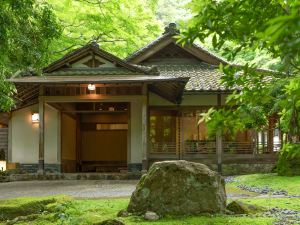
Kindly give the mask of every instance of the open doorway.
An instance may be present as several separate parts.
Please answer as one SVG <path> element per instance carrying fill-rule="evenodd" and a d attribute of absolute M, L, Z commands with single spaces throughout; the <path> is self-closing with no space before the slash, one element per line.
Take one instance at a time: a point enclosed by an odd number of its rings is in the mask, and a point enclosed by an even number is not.
<path fill-rule="evenodd" d="M 68 106 L 68 109 L 62 110 L 61 121 L 61 154 L 62 172 L 119 172 L 127 169 L 127 158 L 129 131 L 128 133 L 129 110 L 129 103 L 73 103 L 72 107 Z"/>

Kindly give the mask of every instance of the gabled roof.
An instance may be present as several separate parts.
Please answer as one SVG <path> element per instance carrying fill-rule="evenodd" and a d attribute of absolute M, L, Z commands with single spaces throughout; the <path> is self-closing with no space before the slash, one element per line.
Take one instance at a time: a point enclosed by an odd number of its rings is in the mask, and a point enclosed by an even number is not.
<path fill-rule="evenodd" d="M 183 46 L 177 43 L 177 36 L 179 35 L 179 31 L 174 23 L 170 23 L 168 27 L 165 28 L 165 32 L 159 37 L 147 45 L 130 55 L 125 59 L 127 62 L 137 64 L 141 63 L 153 55 L 167 46 L 172 43 L 178 46 L 194 56 L 200 60 L 213 65 L 219 65 L 220 63 L 227 64 L 229 63 L 226 60 L 210 52 L 203 47 L 199 45 L 195 44 L 189 45 L 185 45 Z"/>
<path fill-rule="evenodd" d="M 230 91 L 225 86 L 220 84 L 221 78 L 223 74 L 219 71 L 218 67 L 220 63 L 225 64 L 229 64 L 226 60 L 212 53 L 200 46 L 195 44 L 183 46 L 177 43 L 177 37 L 180 33 L 176 28 L 176 24 L 171 23 L 168 27 L 165 28 L 165 32 L 155 40 L 131 55 L 124 59 L 128 62 L 138 64 L 145 66 L 156 66 L 161 76 L 177 78 L 182 77 L 188 77 L 190 78 L 185 87 L 185 91 L 190 92 L 225 92 Z"/>
<path fill-rule="evenodd" d="M 99 48 L 98 44 L 96 42 L 92 42 L 84 46 L 71 52 L 71 53 L 67 54 L 58 60 L 52 63 L 42 70 L 45 76 L 54 75 L 78 75 L 76 74 L 82 75 L 82 73 L 89 74 L 90 70 L 94 75 L 95 73 L 102 74 L 113 74 L 111 73 L 120 74 L 138 74 L 157 75 L 158 73 L 156 69 L 152 67 L 146 67 L 130 64 L 123 60 Z M 87 56 L 95 57 L 99 57 L 111 63 L 116 66 L 109 68 L 96 68 L 98 67 L 92 68 L 71 68 L 70 65 L 74 63 Z"/>

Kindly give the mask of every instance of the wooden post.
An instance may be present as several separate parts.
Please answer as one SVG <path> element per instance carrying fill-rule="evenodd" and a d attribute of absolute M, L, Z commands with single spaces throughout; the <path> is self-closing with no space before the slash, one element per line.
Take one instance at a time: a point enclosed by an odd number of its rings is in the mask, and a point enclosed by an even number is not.
<path fill-rule="evenodd" d="M 274 118 L 270 118 L 269 121 L 268 134 L 267 139 L 268 137 L 267 142 L 268 144 L 267 148 L 268 146 L 268 151 L 269 153 L 273 152 L 274 146 L 274 140 L 273 142 L 274 134 Z"/>
<path fill-rule="evenodd" d="M 261 131 L 261 136 L 262 150 L 263 155 L 265 152 L 265 130 Z"/>
<path fill-rule="evenodd" d="M 142 147 L 143 151 L 142 160 L 142 168 L 143 170 L 147 170 L 148 168 L 148 126 L 149 122 L 148 117 L 149 117 L 148 110 L 148 104 L 149 106 L 148 99 L 148 89 L 147 84 L 143 84 L 142 89 L 143 98 L 142 103 L 142 141 L 143 145 Z"/>
<path fill-rule="evenodd" d="M 257 132 L 255 130 L 251 130 L 251 136 L 252 150 L 254 152 L 252 152 L 254 156 L 257 154 Z"/>
<path fill-rule="evenodd" d="M 78 115 L 76 115 L 76 172 L 81 172 L 81 126 L 80 128 L 81 124 L 81 118 L 80 114 Z"/>
<path fill-rule="evenodd" d="M 43 97 L 39 97 L 39 156 L 38 169 L 38 173 L 44 173 L 44 137 L 45 123 L 44 125 L 45 104 Z"/>
<path fill-rule="evenodd" d="M 217 160 L 218 172 L 221 173 L 222 173 L 222 154 L 223 150 L 222 141 L 222 131 L 220 130 L 219 129 L 216 135 L 216 150 Z"/>
<path fill-rule="evenodd" d="M 180 114 L 180 121 L 179 119 L 180 127 L 180 142 L 179 151 L 178 158 L 179 160 L 183 159 L 184 155 L 185 155 L 185 151 L 184 136 L 184 126 L 183 122 L 184 114 L 182 111 Z"/>

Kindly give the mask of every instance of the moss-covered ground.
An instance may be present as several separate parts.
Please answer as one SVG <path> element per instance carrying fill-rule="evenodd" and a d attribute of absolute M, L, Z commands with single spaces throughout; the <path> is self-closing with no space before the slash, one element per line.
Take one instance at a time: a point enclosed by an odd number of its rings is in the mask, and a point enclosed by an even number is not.
<path fill-rule="evenodd" d="M 47 224 L 68 225 L 95 224 L 106 219 L 116 218 L 116 214 L 122 209 L 125 209 L 129 201 L 129 198 L 109 199 L 74 199 L 64 196 L 51 196 L 53 197 L 33 198 L 23 198 L 0 201 L 0 224 L 33 224 L 42 225 Z M 269 186 L 275 189 L 285 189 L 290 193 L 300 195 L 300 177 L 278 177 L 273 174 L 259 175 L 248 175 L 236 177 L 237 182 L 227 184 L 227 190 L 228 194 L 245 196 L 238 200 L 269 209 L 276 207 L 283 209 L 288 209 L 300 211 L 300 198 L 275 198 L 271 196 L 263 197 L 238 189 L 237 185 L 241 183 L 256 186 Z M 163 225 L 182 225 L 186 224 L 191 225 L 215 225 L 222 224 L 242 225 L 247 224 L 260 225 L 273 224 L 275 219 L 271 217 L 264 217 L 262 213 L 248 216 L 238 215 L 208 215 L 180 217 L 172 216 L 165 217 L 155 222 L 145 221 L 142 217 L 132 216 L 119 219 L 129 225 L 138 224 L 144 225 L 148 224 Z M 229 203 L 233 198 L 228 198 Z"/>

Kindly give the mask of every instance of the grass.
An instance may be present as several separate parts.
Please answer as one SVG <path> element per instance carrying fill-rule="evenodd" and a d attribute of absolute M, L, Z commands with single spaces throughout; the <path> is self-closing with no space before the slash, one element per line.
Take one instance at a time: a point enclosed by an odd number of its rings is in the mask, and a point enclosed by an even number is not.
<path fill-rule="evenodd" d="M 291 177 L 279 176 L 276 174 L 253 174 L 249 175 L 245 175 L 235 177 L 236 182 L 229 184 L 231 185 L 228 186 L 235 187 L 239 184 L 245 184 L 249 186 L 261 187 L 262 188 L 267 186 L 275 190 L 283 190 L 281 189 L 288 191 L 289 196 L 290 195 L 300 195 L 300 176 Z"/>
<path fill-rule="evenodd" d="M 19 218 L 18 220 L 12 221 L 22 225 L 29 224 L 43 225 L 50 224 L 66 224 L 75 225 L 80 224 L 84 225 L 95 224 L 104 220 L 115 218 L 118 211 L 125 209 L 129 201 L 129 198 L 117 199 L 80 200 L 71 200 L 67 198 L 53 198 L 57 201 L 47 204 L 43 207 L 45 211 L 41 212 L 37 215 L 35 214 Z M 226 224 L 241 225 L 248 224 L 259 225 L 272 224 L 273 220 L 271 218 L 255 217 L 250 217 L 218 215 L 213 216 L 209 215 L 204 215 L 202 216 L 196 216 L 176 217 L 168 216 L 156 222 L 145 221 L 142 217 L 132 216 L 120 219 L 126 224 L 131 225 L 137 224 L 144 225 L 150 224 L 161 225 L 173 225 L 177 224 L 198 225 L 217 225 Z M 22 206 L 23 202 L 28 200 L 26 199 L 17 199 L 15 200 L 10 200 L 0 203 L 0 211 L 6 203 L 17 208 L 21 204 Z M 32 202 L 45 202 L 45 198 L 31 198 Z"/>
<path fill-rule="evenodd" d="M 122 209 L 125 209 L 129 202 L 129 198 L 98 199 L 93 200 L 81 199 L 73 199 L 69 197 L 59 196 L 51 196 L 53 197 L 33 198 L 22 198 L 0 201 L 0 224 L 5 224 L 8 219 L 11 221 L 7 224 L 20 224 L 25 225 L 29 224 L 44 225 L 48 224 L 65 225 L 91 225 L 96 224 L 104 220 L 109 219 L 116 218 L 116 214 Z M 254 174 L 252 175 L 245 175 L 236 177 L 237 182 L 231 183 L 226 186 L 226 190 L 231 194 L 237 194 L 248 198 L 238 200 L 240 201 L 258 206 L 262 206 L 267 209 L 277 207 L 284 209 L 300 210 L 300 198 L 257 198 L 257 194 L 241 190 L 236 186 L 240 183 L 252 186 L 264 187 L 268 186 L 274 189 L 285 189 L 291 194 L 300 194 L 300 177 L 279 177 L 274 174 Z M 145 221 L 142 217 L 132 216 L 120 219 L 127 225 L 139 224 L 140 225 L 207 225 L 232 225 L 242 225 L 246 224 L 263 225 L 273 224 L 274 220 L 271 218 L 263 217 L 258 214 L 257 215 L 245 216 L 238 215 L 234 216 L 228 215 L 212 215 L 190 216 L 181 217 L 175 216 L 168 216 L 163 218 L 158 221 L 154 222 Z M 232 201 L 229 198 L 228 202 Z"/>

